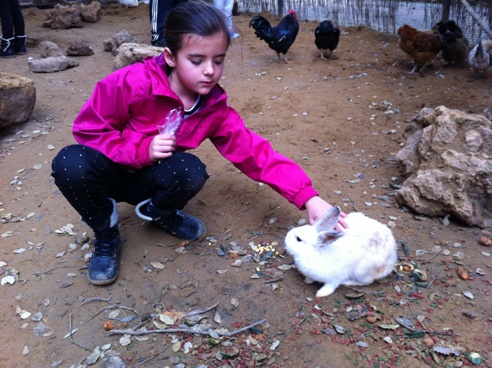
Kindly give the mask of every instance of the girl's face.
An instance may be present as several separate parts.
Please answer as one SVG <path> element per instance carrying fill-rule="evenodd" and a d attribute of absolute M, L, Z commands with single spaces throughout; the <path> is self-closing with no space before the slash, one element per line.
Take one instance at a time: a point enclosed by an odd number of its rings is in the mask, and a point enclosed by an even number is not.
<path fill-rule="evenodd" d="M 211 90 L 219 81 L 222 75 L 227 48 L 227 38 L 221 31 L 213 35 L 205 37 L 192 34 L 185 35 L 183 39 L 183 46 L 174 56 L 168 48 L 164 50 L 166 62 L 173 70 L 170 76 L 170 84 L 171 88 L 186 104 L 190 99 L 194 102 L 197 94 L 204 95 L 208 94 Z"/>

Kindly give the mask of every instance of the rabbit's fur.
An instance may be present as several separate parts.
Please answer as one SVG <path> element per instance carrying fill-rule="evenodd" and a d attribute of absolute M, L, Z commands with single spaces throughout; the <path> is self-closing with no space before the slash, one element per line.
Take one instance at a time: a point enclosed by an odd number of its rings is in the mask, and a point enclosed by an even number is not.
<path fill-rule="evenodd" d="M 296 267 L 305 277 L 305 283 L 311 283 L 315 281 L 325 284 L 317 292 L 315 297 L 324 297 L 333 293 L 339 285 L 367 285 L 378 279 L 384 278 L 392 272 L 397 259 L 396 243 L 391 231 L 387 226 L 360 213 L 351 213 L 344 219 L 349 227 L 342 232 L 335 230 L 341 210 L 337 207 L 331 207 L 323 217 L 316 222 L 314 226 L 308 225 L 294 228 L 287 233 L 285 240 L 286 249 L 289 254 L 293 256 Z"/>

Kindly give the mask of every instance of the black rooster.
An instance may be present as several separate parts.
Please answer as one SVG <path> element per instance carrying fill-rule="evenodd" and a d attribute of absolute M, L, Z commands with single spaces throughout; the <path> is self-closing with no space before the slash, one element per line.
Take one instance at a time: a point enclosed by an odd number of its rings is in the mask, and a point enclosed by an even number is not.
<path fill-rule="evenodd" d="M 296 13 L 294 10 L 289 10 L 287 15 L 283 18 L 277 26 L 273 26 L 262 16 L 258 15 L 253 17 L 250 22 L 249 27 L 254 27 L 256 36 L 262 40 L 265 40 L 270 48 L 274 50 L 277 54 L 277 60 L 280 61 L 280 54 L 284 54 L 284 61 L 288 63 L 288 60 L 286 54 L 296 39 L 299 29 L 299 25 Z"/>
<path fill-rule="evenodd" d="M 434 27 L 434 31 L 442 37 L 443 47 L 441 53 L 442 58 L 446 61 L 448 67 L 455 65 L 461 67 L 463 67 L 466 63 L 468 55 L 469 43 L 466 37 L 464 37 L 462 29 L 458 26 L 454 20 L 450 20 L 447 22 L 438 22 Z"/>
<path fill-rule="evenodd" d="M 332 22 L 328 20 L 324 20 L 316 27 L 315 32 L 315 44 L 320 51 L 321 49 L 321 59 L 325 59 L 324 54 L 325 49 L 330 51 L 329 60 L 332 56 L 333 50 L 335 50 L 339 42 L 340 32 L 339 28 L 332 23 Z"/>

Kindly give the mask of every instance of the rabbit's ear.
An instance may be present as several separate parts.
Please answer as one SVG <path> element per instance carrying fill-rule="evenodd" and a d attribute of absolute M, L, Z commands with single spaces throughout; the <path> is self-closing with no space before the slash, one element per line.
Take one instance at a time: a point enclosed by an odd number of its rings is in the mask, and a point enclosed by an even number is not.
<path fill-rule="evenodd" d="M 343 236 L 344 234 L 343 232 L 335 230 L 336 229 L 332 229 L 330 230 L 322 231 L 318 233 L 318 244 L 322 245 L 331 243 L 337 239 L 339 237 Z"/>
<path fill-rule="evenodd" d="M 320 220 L 315 224 L 318 235 L 318 244 L 325 244 L 333 242 L 337 238 L 343 235 L 343 232 L 338 231 L 333 228 L 337 225 L 339 215 L 342 210 L 337 206 L 335 206 L 330 208 Z"/>
<path fill-rule="evenodd" d="M 324 231 L 328 231 L 333 230 L 333 229 L 337 224 L 339 215 L 341 211 L 340 207 L 336 206 L 333 206 L 325 213 L 323 217 L 318 220 L 315 224 L 316 229 L 318 233 L 320 233 Z"/>

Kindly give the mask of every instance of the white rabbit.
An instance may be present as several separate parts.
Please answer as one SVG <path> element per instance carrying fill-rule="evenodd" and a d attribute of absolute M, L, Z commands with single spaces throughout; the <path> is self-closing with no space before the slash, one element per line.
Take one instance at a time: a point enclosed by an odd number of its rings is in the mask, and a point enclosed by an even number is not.
<path fill-rule="evenodd" d="M 289 254 L 293 256 L 296 267 L 305 277 L 305 283 L 311 283 L 315 281 L 325 284 L 317 292 L 315 297 L 324 297 L 333 293 L 339 285 L 367 285 L 378 279 L 384 278 L 392 272 L 397 259 L 396 243 L 391 231 L 387 226 L 360 213 L 351 213 L 344 219 L 349 228 L 342 232 L 335 230 L 341 209 L 334 206 L 320 219 L 313 226 L 309 225 L 294 228 L 287 233 L 285 240 L 286 249 Z"/>

